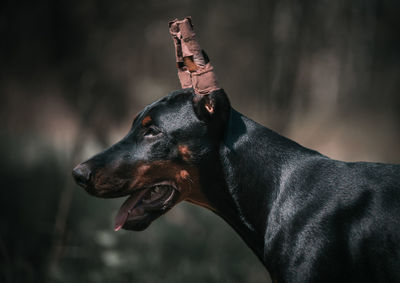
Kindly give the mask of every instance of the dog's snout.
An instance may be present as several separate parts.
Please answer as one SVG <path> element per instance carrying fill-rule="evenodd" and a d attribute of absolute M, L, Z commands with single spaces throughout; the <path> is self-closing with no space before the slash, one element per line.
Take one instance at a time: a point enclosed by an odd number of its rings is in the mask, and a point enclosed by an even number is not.
<path fill-rule="evenodd" d="M 79 164 L 73 169 L 72 174 L 77 184 L 85 188 L 88 184 L 92 175 L 91 170 L 87 164 Z"/>

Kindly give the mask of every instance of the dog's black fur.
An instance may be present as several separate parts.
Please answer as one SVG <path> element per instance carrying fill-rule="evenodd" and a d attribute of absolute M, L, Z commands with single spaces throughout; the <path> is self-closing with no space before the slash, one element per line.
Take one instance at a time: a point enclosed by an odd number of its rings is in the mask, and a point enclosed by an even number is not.
<path fill-rule="evenodd" d="M 194 95 L 191 88 L 174 92 L 145 108 L 136 118 L 128 135 L 117 144 L 75 168 L 73 174 L 78 182 L 94 195 L 104 197 L 118 197 L 131 194 L 141 188 L 125 184 L 138 176 L 134 172 L 141 163 L 152 167 L 156 162 L 167 161 L 190 172 L 197 172 L 197 179 L 190 181 L 197 184 L 207 201 L 207 206 L 227 221 L 239 234 L 265 265 L 275 282 L 400 282 L 400 165 L 360 162 L 344 162 L 333 160 L 315 151 L 306 148 L 260 125 L 231 108 L 223 89 L 200 99 Z M 127 220 L 123 229 L 140 230 L 185 197 L 175 197 L 168 205 L 145 213 L 137 219 Z M 189 153 L 184 159 L 177 147 L 184 144 Z M 189 196 L 174 182 L 174 188 L 179 196 Z M 151 124 L 143 123 L 143 118 L 151 116 Z M 213 112 L 204 110 L 206 104 L 212 105 Z M 156 182 L 163 178 L 152 173 Z M 108 178 L 100 178 L 99 175 L 107 174 Z M 188 200 L 196 203 L 194 198 Z"/>

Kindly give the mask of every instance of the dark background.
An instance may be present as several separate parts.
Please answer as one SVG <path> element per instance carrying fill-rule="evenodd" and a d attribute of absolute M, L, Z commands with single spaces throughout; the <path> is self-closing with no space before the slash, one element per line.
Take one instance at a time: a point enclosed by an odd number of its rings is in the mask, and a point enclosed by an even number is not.
<path fill-rule="evenodd" d="M 113 218 L 122 200 L 106 200 L 90 197 L 73 183 L 70 172 L 74 165 L 115 142 L 127 132 L 135 114 L 146 105 L 179 87 L 175 69 L 173 46 L 168 33 L 168 20 L 192 15 L 199 40 L 210 56 L 222 85 L 229 95 L 233 106 L 244 114 L 294 140 L 336 159 L 374 161 L 400 163 L 400 2 L 359 0 L 317 1 L 262 0 L 240 1 L 183 0 L 177 1 L 98 1 L 86 0 L 74 1 L 42 0 L 38 1 L 7 1 L 0 6 L 0 120 L 1 221 L 0 230 L 0 282 L 266 282 L 268 275 L 256 258 L 233 231 L 219 218 L 206 210 L 182 203 L 141 233 L 112 230 Z"/>

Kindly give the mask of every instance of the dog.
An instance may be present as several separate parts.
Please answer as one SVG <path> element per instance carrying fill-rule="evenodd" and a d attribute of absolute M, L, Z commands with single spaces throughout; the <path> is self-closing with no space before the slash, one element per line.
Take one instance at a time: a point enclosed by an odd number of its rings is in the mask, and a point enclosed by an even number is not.
<path fill-rule="evenodd" d="M 123 229 L 137 231 L 144 230 L 156 219 L 182 201 L 188 201 L 211 210 L 224 219 L 241 237 L 259 258 L 270 273 L 274 282 L 400 282 L 400 165 L 362 162 L 344 162 L 331 159 L 313 150 L 304 147 L 255 122 L 233 109 L 224 90 L 220 88 L 201 95 L 193 88 L 185 88 L 173 92 L 143 109 L 136 117 L 129 132 L 122 140 L 74 168 L 73 175 L 77 183 L 92 195 L 105 198 L 128 197 L 119 210 L 115 219 L 115 230 Z"/>

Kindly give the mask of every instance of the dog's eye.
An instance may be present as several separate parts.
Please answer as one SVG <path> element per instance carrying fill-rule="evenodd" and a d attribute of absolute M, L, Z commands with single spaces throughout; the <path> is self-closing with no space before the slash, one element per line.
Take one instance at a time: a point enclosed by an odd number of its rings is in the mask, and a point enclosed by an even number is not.
<path fill-rule="evenodd" d="M 149 137 L 156 136 L 160 134 L 161 132 L 158 128 L 154 126 L 152 126 L 148 127 L 145 131 L 144 136 Z"/>

